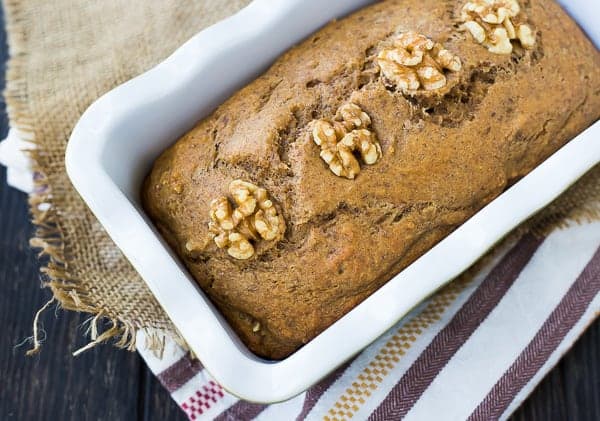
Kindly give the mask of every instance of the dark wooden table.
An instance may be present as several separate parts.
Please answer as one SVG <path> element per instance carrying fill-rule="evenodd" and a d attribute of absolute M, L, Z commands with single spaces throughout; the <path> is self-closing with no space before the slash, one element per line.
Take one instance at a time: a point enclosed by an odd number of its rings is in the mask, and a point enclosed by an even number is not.
<path fill-rule="evenodd" d="M 185 416 L 171 400 L 137 354 L 115 349 L 109 345 L 99 346 L 74 359 L 70 353 L 86 343 L 81 325 L 88 316 L 64 311 L 45 312 L 41 320 L 47 335 L 41 354 L 26 358 L 25 353 L 29 346 L 25 338 L 31 335 L 33 315 L 49 298 L 49 291 L 40 288 L 39 266 L 35 254 L 27 245 L 33 229 L 29 220 L 26 195 L 7 187 L 5 168 L 0 168 L 0 420 L 184 420 Z M 513 417 L 517 420 L 600 420 L 600 322 L 595 322 Z M 0 30 L 0 74 L 3 75 L 7 52 L 4 31 Z M 0 106 L 0 138 L 5 138 L 8 129 L 4 102 Z"/>

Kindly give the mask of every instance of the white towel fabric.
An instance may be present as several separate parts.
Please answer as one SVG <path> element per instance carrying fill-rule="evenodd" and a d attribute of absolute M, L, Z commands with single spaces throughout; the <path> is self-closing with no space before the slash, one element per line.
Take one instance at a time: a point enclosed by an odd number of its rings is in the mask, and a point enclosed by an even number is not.
<path fill-rule="evenodd" d="M 7 137 L 4 141 L 0 142 L 0 164 L 7 166 L 7 184 L 26 193 L 33 191 L 33 175 L 29 158 L 23 151 L 31 149 L 34 145 L 26 140 L 26 138 L 23 134 L 19 134 L 16 129 L 10 129 Z"/>

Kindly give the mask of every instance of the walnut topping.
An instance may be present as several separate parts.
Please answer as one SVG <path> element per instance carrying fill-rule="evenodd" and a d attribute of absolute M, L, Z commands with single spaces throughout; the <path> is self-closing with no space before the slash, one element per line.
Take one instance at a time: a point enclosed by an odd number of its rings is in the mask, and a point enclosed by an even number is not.
<path fill-rule="evenodd" d="M 519 4 L 517 0 L 471 0 L 462 7 L 461 16 L 463 26 L 473 37 L 479 43 L 485 46 L 491 52 L 497 54 L 510 54 L 513 49 L 511 40 L 519 40 L 523 48 L 533 48 L 535 44 L 535 34 L 531 27 L 526 23 Z"/>
<path fill-rule="evenodd" d="M 398 35 L 392 46 L 382 49 L 377 56 L 377 63 L 384 77 L 394 84 L 403 91 L 409 93 L 414 92 L 421 88 L 428 91 L 439 89 L 445 86 L 447 82 L 444 70 L 456 72 L 460 71 L 462 67 L 460 59 L 442 46 L 423 35 L 410 31 Z"/>
<path fill-rule="evenodd" d="M 358 128 L 364 128 L 368 127 L 371 123 L 371 118 L 357 105 L 352 103 L 348 103 L 341 106 L 338 111 L 338 114 L 343 122 L 353 125 L 353 127 Z"/>
<path fill-rule="evenodd" d="M 534 48 L 536 40 L 535 34 L 531 28 L 527 24 L 523 24 L 518 26 L 516 33 L 517 38 L 520 40 L 522 46 L 529 49 Z"/>
<path fill-rule="evenodd" d="M 185 243 L 185 248 L 188 253 L 193 253 L 203 251 L 207 245 L 208 247 L 209 239 L 204 240 L 206 241 L 200 241 L 190 240 Z"/>
<path fill-rule="evenodd" d="M 360 165 L 354 151 L 359 154 L 365 164 L 371 165 L 377 162 L 382 155 L 381 148 L 375 134 L 369 128 L 371 121 L 370 117 L 357 105 L 352 103 L 346 103 L 338 109 L 335 119 L 331 120 L 326 119 L 314 120 L 312 124 L 312 137 L 314 142 L 321 147 L 320 157 L 328 164 L 331 171 L 337 176 L 354 179 L 360 171 Z"/>
<path fill-rule="evenodd" d="M 285 224 L 283 219 L 278 213 L 273 203 L 269 198 L 266 190 L 251 183 L 240 180 L 233 180 L 229 186 L 229 193 L 236 208 L 232 207 L 230 200 L 226 197 L 221 197 L 212 201 L 209 214 L 210 214 L 209 231 L 218 248 L 227 248 L 228 254 L 237 259 L 247 259 L 253 256 L 255 251 L 252 241 L 257 241 L 261 238 L 265 240 L 274 240 L 282 236 L 285 229 Z"/>

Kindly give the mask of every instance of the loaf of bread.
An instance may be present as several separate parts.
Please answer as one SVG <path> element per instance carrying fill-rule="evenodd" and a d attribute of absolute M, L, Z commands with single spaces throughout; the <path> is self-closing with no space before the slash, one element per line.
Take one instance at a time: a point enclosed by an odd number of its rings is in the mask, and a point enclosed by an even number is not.
<path fill-rule="evenodd" d="M 199 284 L 250 349 L 260 356 L 279 360 L 307 343 L 592 123 L 600 117 L 600 54 L 563 10 L 551 0 L 387 0 L 333 22 L 282 56 L 267 72 L 234 95 L 156 159 L 142 189 L 145 210 Z"/>

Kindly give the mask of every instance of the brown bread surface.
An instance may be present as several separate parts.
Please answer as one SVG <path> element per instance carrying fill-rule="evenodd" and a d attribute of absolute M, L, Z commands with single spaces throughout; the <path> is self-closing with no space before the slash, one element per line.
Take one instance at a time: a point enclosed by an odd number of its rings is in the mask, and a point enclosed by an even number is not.
<path fill-rule="evenodd" d="M 327 26 L 282 56 L 266 73 L 235 94 L 157 159 L 143 187 L 143 200 L 146 211 L 200 285 L 248 347 L 259 356 L 280 360 L 308 342 L 567 142 L 600 117 L 600 54 L 559 6 L 550 0 L 521 1 L 521 6 L 538 35 L 535 48 L 526 51 L 515 42 L 512 55 L 494 55 L 460 28 L 459 14 L 463 2 L 431 0 L 389 0 L 375 4 Z M 229 182 L 240 178 L 265 188 L 287 223 L 282 241 L 261 241 L 256 246 L 256 254 L 248 260 L 235 260 L 210 240 L 208 228 L 210 201 L 227 193 Z M 462 71 L 437 94 L 410 96 L 390 88 L 370 70 L 382 42 L 396 32 L 417 31 L 438 42 L 462 59 Z M 335 176 L 319 156 L 319 147 L 311 140 L 309 124 L 313 119 L 332 117 L 339 106 L 348 101 L 358 104 L 370 117 L 384 154 L 378 163 L 363 167 L 355 180 Z M 184 245 L 190 241 L 207 245 L 202 251 L 190 253 Z"/>

